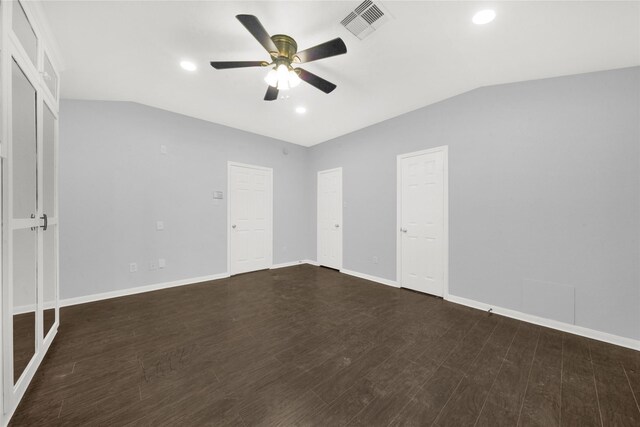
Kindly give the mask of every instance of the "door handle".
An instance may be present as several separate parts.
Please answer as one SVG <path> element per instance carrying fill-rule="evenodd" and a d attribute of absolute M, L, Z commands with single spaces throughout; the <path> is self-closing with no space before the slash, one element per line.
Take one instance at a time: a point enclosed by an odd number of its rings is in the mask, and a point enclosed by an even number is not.
<path fill-rule="evenodd" d="M 407 233 L 407 229 L 405 228 L 400 228 L 400 231 L 404 233 Z"/>
<path fill-rule="evenodd" d="M 44 224 L 41 226 L 43 229 L 43 231 L 46 231 L 48 227 L 48 219 L 47 214 L 43 214 L 43 216 L 39 219 L 43 219 L 44 220 Z"/>
<path fill-rule="evenodd" d="M 236 228 L 236 224 L 233 224 L 232 227 L 234 230 Z"/>
<path fill-rule="evenodd" d="M 339 228 L 341 226 L 339 224 L 335 224 L 335 228 Z"/>

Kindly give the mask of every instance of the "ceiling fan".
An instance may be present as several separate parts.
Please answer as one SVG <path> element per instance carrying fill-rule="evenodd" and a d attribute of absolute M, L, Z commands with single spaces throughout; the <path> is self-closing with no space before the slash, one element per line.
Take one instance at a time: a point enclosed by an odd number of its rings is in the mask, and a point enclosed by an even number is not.
<path fill-rule="evenodd" d="M 298 85 L 302 80 L 328 94 L 335 89 L 336 85 L 316 75 L 301 68 L 293 68 L 292 64 L 306 63 L 346 53 L 347 49 L 342 39 L 337 38 L 302 51 L 297 53 L 297 43 L 291 36 L 280 34 L 270 36 L 256 17 L 252 15 L 240 15 L 235 16 L 267 51 L 271 55 L 271 62 L 265 61 L 214 61 L 210 62 L 213 68 L 218 69 L 253 67 L 272 67 L 265 79 L 269 86 L 263 100 L 270 101 L 276 100 L 280 90 L 287 90 Z"/>

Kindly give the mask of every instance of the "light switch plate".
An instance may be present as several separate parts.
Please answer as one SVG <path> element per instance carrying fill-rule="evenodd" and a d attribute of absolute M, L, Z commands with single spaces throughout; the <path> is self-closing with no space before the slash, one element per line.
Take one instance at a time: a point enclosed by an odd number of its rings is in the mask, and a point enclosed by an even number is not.
<path fill-rule="evenodd" d="M 167 154 L 167 146 L 165 145 L 160 145 L 160 153 L 163 154 Z"/>
<path fill-rule="evenodd" d="M 158 267 L 161 269 L 165 268 L 166 264 L 166 260 L 162 258 L 158 260 Z"/>
<path fill-rule="evenodd" d="M 164 225 L 163 221 L 157 221 L 156 227 L 158 231 L 164 230 Z"/>

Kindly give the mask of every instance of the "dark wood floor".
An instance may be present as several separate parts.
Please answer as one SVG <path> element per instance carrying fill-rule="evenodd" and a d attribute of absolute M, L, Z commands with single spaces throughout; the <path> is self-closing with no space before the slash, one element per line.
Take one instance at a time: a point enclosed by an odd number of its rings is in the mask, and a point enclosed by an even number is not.
<path fill-rule="evenodd" d="M 290 268 L 239 275 L 229 279 L 70 307 L 62 310 L 60 333 L 12 420 L 13 425 L 269 425 L 368 426 L 407 425 L 496 426 L 529 425 L 552 426 L 640 426 L 640 353 L 452 304 L 433 297 L 379 285 L 325 269 L 304 265 Z"/>
<path fill-rule="evenodd" d="M 35 352 L 35 333 L 36 325 L 35 312 L 29 312 L 20 314 L 13 315 L 13 348 L 14 384 L 19 378 L 31 360 Z"/>
<path fill-rule="evenodd" d="M 13 345 L 14 383 L 17 382 L 31 360 L 35 352 L 35 345 L 36 323 L 35 312 L 28 312 L 13 316 Z M 43 311 L 43 335 L 47 334 L 55 322 L 55 309 L 47 309 Z"/>

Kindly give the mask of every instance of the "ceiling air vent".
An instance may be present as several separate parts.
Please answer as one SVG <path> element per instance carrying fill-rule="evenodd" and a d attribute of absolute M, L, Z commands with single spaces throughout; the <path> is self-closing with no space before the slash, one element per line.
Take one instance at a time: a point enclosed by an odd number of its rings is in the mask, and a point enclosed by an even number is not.
<path fill-rule="evenodd" d="M 341 24 L 353 34 L 357 37 L 362 40 L 389 20 L 391 16 L 381 3 L 369 0 L 365 0 L 342 20 Z"/>

